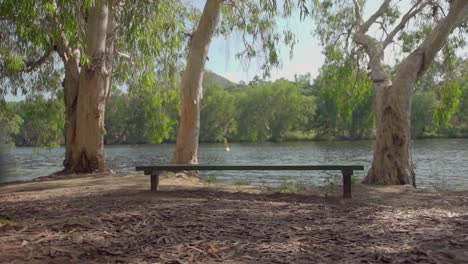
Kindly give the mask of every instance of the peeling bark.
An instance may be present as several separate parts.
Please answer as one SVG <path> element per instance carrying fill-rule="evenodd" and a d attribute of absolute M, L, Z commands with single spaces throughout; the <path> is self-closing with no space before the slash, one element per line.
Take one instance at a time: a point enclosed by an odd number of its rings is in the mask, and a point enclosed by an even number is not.
<path fill-rule="evenodd" d="M 393 81 L 384 63 L 384 49 L 391 40 L 387 39 L 382 43 L 365 34 L 368 29 L 368 22 L 361 24 L 361 28 L 354 35 L 355 42 L 364 47 L 370 59 L 369 63 L 375 96 L 376 126 L 376 141 L 372 166 L 363 182 L 371 184 L 401 185 L 410 184 L 416 187 L 414 168 L 411 156 L 410 143 L 410 122 L 412 91 L 417 82 L 434 59 L 438 51 L 442 48 L 450 33 L 461 23 L 467 20 L 468 12 L 468 0 L 457 0 L 452 3 L 448 14 L 429 34 L 420 46 L 403 61 Z M 395 35 L 397 31 L 403 29 L 408 20 L 417 13 L 409 12 L 398 25 L 391 35 Z M 384 9 L 380 8 L 371 18 L 381 14 Z M 357 10 L 357 21 L 360 21 L 360 14 Z M 355 0 L 356 8 L 359 11 L 359 6 Z"/>
<path fill-rule="evenodd" d="M 410 184 L 415 185 L 414 172 L 410 149 L 410 127 L 411 97 L 410 92 L 413 87 L 406 87 L 391 85 L 384 85 L 374 83 L 376 120 L 376 139 L 373 162 L 367 176 L 363 182 L 365 183 L 378 184 L 397 185 Z"/>
<path fill-rule="evenodd" d="M 64 98 L 66 111 L 65 134 L 65 144 L 66 150 L 64 163 L 63 163 L 65 171 L 68 171 L 70 168 L 71 153 L 73 153 L 73 141 L 76 134 L 76 109 L 77 97 L 79 86 L 79 75 L 75 75 L 70 73 L 66 73 L 70 70 L 65 67 L 65 77 L 63 82 L 64 94 Z"/>
<path fill-rule="evenodd" d="M 109 23 L 110 17 L 110 11 L 106 1 L 100 0 L 89 12 L 88 22 L 86 36 L 86 45 L 85 54 L 90 60 L 89 64 L 82 66 L 80 73 L 79 83 L 79 87 L 76 99 L 76 125 L 71 132 L 71 144 L 72 148 L 67 153 L 66 165 L 68 171 L 78 173 L 103 172 L 107 170 L 103 146 L 104 120 L 105 108 L 111 85 L 111 63 L 109 59 L 112 53 L 113 45 L 109 44 L 108 35 L 109 28 L 113 23 Z"/>
<path fill-rule="evenodd" d="M 177 136 L 176 145 L 172 161 L 177 164 L 188 163 L 193 164 L 198 162 L 198 147 L 200 124 L 200 106 L 202 95 L 202 83 L 204 72 L 204 68 L 208 52 L 214 32 L 219 20 L 222 0 L 207 0 L 199 23 L 196 30 L 192 35 L 187 65 L 182 78 L 181 85 L 181 92 L 182 106 L 179 131 Z"/>
<path fill-rule="evenodd" d="M 64 168 L 63 172 L 67 173 L 71 171 L 71 156 L 74 146 L 73 139 L 76 134 L 76 116 L 77 114 L 76 109 L 77 97 L 79 88 L 80 70 L 80 53 L 78 49 L 72 50 L 64 39 L 61 39 L 57 45 L 57 51 L 63 62 L 65 70 L 65 75 L 62 83 L 64 90 L 64 100 L 66 112 L 65 115 L 65 150 L 66 148 L 65 157 L 63 162 Z"/>

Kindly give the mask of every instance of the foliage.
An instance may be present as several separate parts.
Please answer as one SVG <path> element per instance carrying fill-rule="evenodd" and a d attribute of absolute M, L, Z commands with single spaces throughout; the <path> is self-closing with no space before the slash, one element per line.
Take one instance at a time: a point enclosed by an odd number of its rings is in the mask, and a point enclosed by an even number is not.
<path fill-rule="evenodd" d="M 344 65 L 333 64 L 325 65 L 321 70 L 320 74 L 315 81 L 310 91 L 318 98 L 317 103 L 317 108 L 314 120 L 314 127 L 317 131 L 319 137 L 330 138 L 361 138 L 369 135 L 373 127 L 374 121 L 372 111 L 372 85 L 368 77 L 366 71 L 359 70 L 349 62 L 344 62 Z"/>
<path fill-rule="evenodd" d="M 465 75 L 461 78 L 459 80 L 462 91 L 460 99 L 459 110 L 456 116 L 459 120 L 459 125 L 463 127 L 468 128 L 468 74 L 466 75 Z"/>
<path fill-rule="evenodd" d="M 287 181 L 287 179 L 283 179 L 283 180 L 278 188 L 278 189 L 280 193 L 293 194 L 298 194 L 304 186 L 302 186 L 298 184 L 292 183 Z"/>
<path fill-rule="evenodd" d="M 0 104 L 0 139 L 3 141 L 0 141 L 0 148 L 4 143 L 8 146 L 14 145 L 14 140 L 16 135 L 19 134 L 20 130 L 23 120 L 16 112 L 11 109 L 10 104 Z"/>
<path fill-rule="evenodd" d="M 146 124 L 151 127 L 144 136 L 152 142 L 160 142 L 170 137 L 176 123 L 177 94 L 175 90 L 182 51 L 181 47 L 184 43 L 183 34 L 185 30 L 186 13 L 190 8 L 185 6 L 181 1 L 165 0 L 157 1 L 144 0 L 140 1 L 109 1 L 113 31 L 108 33 L 108 39 L 112 39 L 115 52 L 109 55 L 113 62 L 113 81 L 119 87 L 129 86 L 133 95 L 141 96 L 142 111 L 134 114 L 147 120 Z M 1 79 L 0 98 L 9 93 L 16 95 L 19 87 L 23 94 L 32 94 L 50 90 L 57 91 L 57 85 L 49 85 L 51 79 L 56 80 L 63 79 L 63 62 L 71 59 L 69 55 L 60 53 L 60 47 L 65 46 L 64 50 L 73 50 L 73 54 L 80 60 L 80 66 L 86 65 L 90 59 L 84 55 L 86 39 L 84 32 L 86 24 L 88 10 L 96 4 L 94 0 L 78 1 L 36 1 L 28 0 L 19 2 L 7 0 L 0 3 L 0 32 L 2 39 L 0 46 L 0 73 Z M 116 136 L 109 141 L 121 142 L 125 136 L 121 125 L 112 121 L 112 127 L 106 130 Z M 114 110 L 110 111 L 113 116 L 110 120 L 123 116 L 121 111 Z M 165 109 L 170 108 L 169 114 Z"/>
<path fill-rule="evenodd" d="M 335 189 L 339 182 L 340 178 L 341 177 L 337 175 L 333 175 L 333 176 L 326 179 L 324 183 L 324 186 L 320 193 L 321 196 L 326 197 L 330 196 L 335 190 Z"/>
<path fill-rule="evenodd" d="M 279 57 L 281 43 L 289 49 L 291 56 L 293 48 L 296 42 L 295 37 L 291 30 L 286 26 L 279 23 L 280 19 L 286 19 L 290 17 L 297 6 L 296 1 L 290 0 L 286 0 L 282 1 L 282 5 L 276 0 L 249 0 L 247 1 L 231 1 L 227 4 L 223 5 L 222 12 L 222 18 L 218 27 L 217 33 L 226 37 L 235 33 L 239 33 L 241 38 L 242 48 L 236 55 L 236 59 L 241 59 L 249 60 L 256 57 L 260 63 L 264 76 L 268 76 L 272 68 L 278 66 L 280 62 Z M 302 5 L 298 6 L 302 11 Z M 282 31 L 278 30 L 280 27 Z"/>
<path fill-rule="evenodd" d="M 448 81 L 438 85 L 437 90 L 439 99 L 439 103 L 436 108 L 434 113 L 439 126 L 445 126 L 450 127 L 451 125 L 450 123 L 451 119 L 458 110 L 459 105 L 460 101 L 459 98 L 461 97 L 462 93 L 460 85 L 457 81 Z"/>
<path fill-rule="evenodd" d="M 184 52 L 182 48 L 185 42 L 183 37 L 187 30 L 184 22 L 188 22 L 187 15 L 194 11 L 191 5 L 186 6 L 179 0 L 174 1 L 164 0 L 156 3 L 146 0 L 145 1 L 127 2 L 121 13 L 120 22 L 123 26 L 117 31 L 117 35 L 123 36 L 119 41 L 119 48 L 129 54 L 130 60 L 120 56 L 118 67 L 116 71 L 116 80 L 120 86 L 128 85 L 130 97 L 139 98 L 131 101 L 141 108 L 133 112 L 132 118 L 140 119 L 140 124 L 146 124 L 144 129 L 137 125 L 134 129 L 138 129 L 142 132 L 135 138 L 139 141 L 145 138 L 154 143 L 160 143 L 174 138 L 173 134 L 177 127 L 178 119 L 178 108 L 180 100 L 176 89 L 179 72 Z"/>
<path fill-rule="evenodd" d="M 46 15 L 35 9 L 33 2 L 27 1 L 13 1 L 8 0 L 0 2 L 0 35 L 2 35 L 2 40 L 0 43 L 0 61 L 1 91 L 0 95 L 3 96 L 8 93 L 17 94 L 19 86 L 24 92 L 27 86 L 20 86 L 18 80 L 27 81 L 21 72 L 27 69 L 28 65 L 26 55 L 32 58 L 38 58 L 48 48 L 47 41 L 41 33 L 45 33 L 43 27 L 37 23 L 30 23 L 36 18 Z"/>
<path fill-rule="evenodd" d="M 106 134 L 105 139 L 107 144 L 134 143 L 160 143 L 167 140 L 173 140 L 175 136 L 175 129 L 178 119 L 177 107 L 178 99 L 174 91 L 172 99 L 165 98 L 158 93 L 153 94 L 148 91 L 145 95 L 140 95 L 118 94 L 111 97 L 108 104 L 105 122 L 106 130 Z M 155 100 L 171 100 L 176 103 L 152 102 Z M 167 128 L 163 125 L 171 125 Z"/>
<path fill-rule="evenodd" d="M 414 95 L 412 99 L 412 103 L 411 122 L 412 126 L 411 129 L 411 133 L 412 137 L 421 137 L 426 135 L 429 131 L 434 131 L 435 125 L 434 112 L 436 109 L 436 105 L 437 103 L 435 95 L 433 92 L 428 91 L 426 92 L 422 92 Z"/>
<path fill-rule="evenodd" d="M 63 143 L 63 131 L 65 122 L 64 113 L 65 113 L 63 100 L 55 98 L 46 99 L 40 95 L 14 105 L 15 111 L 20 116 L 23 121 L 20 132 L 17 135 L 15 141 L 23 145 L 31 145 L 40 147 L 53 146 L 51 147 L 58 146 Z"/>
<path fill-rule="evenodd" d="M 365 72 L 359 72 L 360 77 L 356 80 L 357 72 L 352 67 L 343 69 L 333 64 L 324 68 L 312 85 L 307 76 L 298 76 L 294 82 L 280 80 L 272 83 L 259 79 L 254 84 L 233 86 L 225 81 L 208 81 L 205 85 L 205 94 L 202 101 L 201 114 L 200 140 L 204 142 L 221 142 L 225 136 L 230 141 L 275 141 L 297 139 L 305 140 L 346 138 L 357 139 L 372 137 L 374 126 L 372 103 L 372 96 Z M 172 98 L 156 93 L 151 89 L 131 89 L 131 93 L 124 93 L 114 88 L 114 95 L 110 97 L 106 110 L 105 125 L 105 144 L 171 142 L 175 140 L 179 116 L 178 108 L 179 98 L 175 88 L 165 90 Z M 2 137 L 8 142 L 13 142 L 17 145 L 33 145 L 38 146 L 57 145 L 63 142 L 63 105 L 60 93 L 51 97 L 29 96 L 25 102 L 9 102 L 3 105 L 0 112 L 0 117 Z M 442 82 L 417 90 L 413 98 L 412 115 L 412 135 L 416 137 L 439 136 L 468 136 L 468 87 L 466 75 L 462 74 L 449 82 L 457 82 L 461 93 L 457 110 L 451 114 L 450 127 L 437 127 L 435 111 L 442 103 L 439 93 L 447 89 L 439 87 L 448 82 Z M 220 76 L 208 79 L 219 80 Z M 150 100 L 162 100 L 155 103 Z M 165 128 L 162 123 L 170 125 Z M 164 117 L 165 121 L 159 122 Z"/>
<path fill-rule="evenodd" d="M 216 84 L 208 86 L 205 90 L 204 99 L 202 99 L 200 129 L 200 141 L 214 142 L 221 142 L 226 135 L 231 135 L 235 133 L 236 125 L 236 111 L 237 103 L 235 95 L 226 91 L 220 86 Z"/>
<path fill-rule="evenodd" d="M 243 186 L 250 185 L 250 182 L 246 180 L 236 180 L 234 183 L 235 186 Z"/>
<path fill-rule="evenodd" d="M 139 107 L 142 107 L 144 121 L 140 124 L 145 124 L 144 131 L 145 131 L 144 136 L 148 138 L 151 143 L 160 143 L 166 140 L 170 140 L 175 139 L 175 131 L 177 131 L 178 122 L 180 99 L 176 90 L 171 88 L 167 89 L 163 88 L 161 89 L 146 89 L 142 90 L 137 94 Z"/>
<path fill-rule="evenodd" d="M 239 98 L 238 125 L 238 137 L 240 140 L 253 141 L 263 141 L 271 138 L 274 141 L 281 141 L 285 132 L 292 128 L 294 124 L 307 122 L 308 118 L 315 111 L 311 102 L 312 98 L 302 95 L 299 87 L 293 83 L 283 80 L 279 80 L 275 82 L 263 84 L 259 86 L 247 88 L 240 92 Z"/>
<path fill-rule="evenodd" d="M 212 184 L 216 183 L 218 181 L 216 177 L 214 176 L 207 176 L 209 177 L 205 177 L 207 178 L 205 179 L 207 183 Z"/>

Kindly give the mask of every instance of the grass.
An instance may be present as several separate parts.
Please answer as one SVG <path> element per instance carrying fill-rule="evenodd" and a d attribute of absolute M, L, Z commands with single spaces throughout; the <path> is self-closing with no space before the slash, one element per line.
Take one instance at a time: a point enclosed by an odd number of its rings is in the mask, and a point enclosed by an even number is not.
<path fill-rule="evenodd" d="M 238 186 L 245 185 L 250 185 L 250 182 L 249 182 L 245 180 L 236 180 L 234 183 L 234 185 Z"/>
<path fill-rule="evenodd" d="M 331 177 L 326 179 L 324 183 L 323 189 L 321 190 L 320 195 L 324 197 L 328 197 L 335 191 L 336 187 L 337 186 L 340 179 L 340 176 L 336 175 L 334 175 Z"/>
<path fill-rule="evenodd" d="M 213 184 L 219 181 L 217 179 L 215 176 L 209 176 L 205 179 L 206 181 L 206 182 L 210 184 Z"/>
<path fill-rule="evenodd" d="M 309 185 L 304 183 L 298 182 L 294 182 L 288 181 L 288 178 L 283 178 L 281 183 L 279 187 L 278 186 L 278 190 L 280 193 L 295 194 L 299 194 L 305 191 Z"/>

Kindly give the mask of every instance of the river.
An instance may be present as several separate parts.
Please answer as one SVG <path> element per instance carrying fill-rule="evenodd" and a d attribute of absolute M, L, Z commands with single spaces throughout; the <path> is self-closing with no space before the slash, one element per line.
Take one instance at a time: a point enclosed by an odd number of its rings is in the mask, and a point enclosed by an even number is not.
<path fill-rule="evenodd" d="M 261 143 L 256 144 L 244 143 L 235 143 L 231 145 L 231 151 L 225 153 L 223 144 L 201 144 L 199 154 L 199 163 L 220 164 L 347 164 L 364 165 L 367 170 L 371 164 L 373 141 L 338 141 L 336 142 L 307 142 Z M 413 159 L 416 166 L 417 187 L 428 188 L 438 187 L 468 189 L 468 139 L 431 139 L 429 140 L 414 140 L 412 146 Z M 19 147 L 9 151 L 6 158 L 8 165 L 7 174 L 0 178 L 0 182 L 6 182 L 32 179 L 36 177 L 47 175 L 60 170 L 65 148 L 37 149 L 30 147 Z M 174 144 L 162 144 L 160 145 L 114 145 L 105 147 L 108 162 L 111 169 L 118 173 L 135 173 L 134 168 L 138 165 L 152 165 L 170 162 Z M 230 183 L 245 183 L 274 186 L 278 186 L 284 182 L 293 182 L 305 184 L 324 184 L 325 180 L 340 172 L 282 171 L 250 171 L 246 172 L 232 171 L 223 172 L 202 172 L 202 175 L 216 177 L 216 181 Z M 365 176 L 365 172 L 355 172 L 355 176 L 360 179 Z"/>

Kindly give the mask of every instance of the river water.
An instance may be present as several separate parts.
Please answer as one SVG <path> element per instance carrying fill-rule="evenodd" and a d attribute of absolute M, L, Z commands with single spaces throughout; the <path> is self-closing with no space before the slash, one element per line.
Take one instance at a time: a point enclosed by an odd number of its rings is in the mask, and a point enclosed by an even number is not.
<path fill-rule="evenodd" d="M 235 143 L 231 145 L 231 151 L 225 153 L 223 144 L 201 144 L 199 154 L 199 162 L 209 164 L 311 164 L 364 165 L 366 171 L 371 164 L 373 141 L 340 141 L 338 142 L 306 142 L 264 143 L 253 144 L 247 143 Z M 412 147 L 413 159 L 416 166 L 416 174 L 418 187 L 428 188 L 441 187 L 468 189 L 468 139 L 431 139 L 429 140 L 414 140 Z M 5 182 L 30 179 L 47 175 L 60 170 L 65 148 L 37 149 L 30 147 L 19 147 L 9 151 L 6 158 L 8 165 L 7 174 L 0 178 L 0 182 Z M 274 186 L 278 186 L 284 182 L 293 182 L 305 184 L 322 184 L 334 175 L 339 175 L 339 172 L 297 171 L 216 171 L 214 172 L 202 172 L 202 176 L 215 177 L 217 181 L 231 183 L 245 183 Z M 105 147 L 108 162 L 111 169 L 119 173 L 135 173 L 134 166 L 143 165 L 153 165 L 170 162 L 174 144 L 163 144 L 161 145 L 118 145 Z M 355 177 L 362 179 L 365 175 L 365 172 L 355 172 Z"/>

